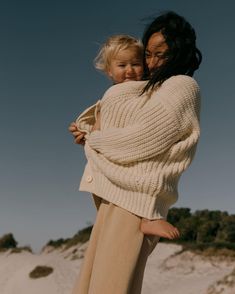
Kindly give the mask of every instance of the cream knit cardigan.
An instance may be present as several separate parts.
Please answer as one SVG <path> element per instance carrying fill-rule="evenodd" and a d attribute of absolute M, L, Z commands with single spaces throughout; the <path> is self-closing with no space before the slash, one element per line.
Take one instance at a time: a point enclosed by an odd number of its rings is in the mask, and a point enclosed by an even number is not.
<path fill-rule="evenodd" d="M 194 79 L 185 75 L 178 75 L 170 78 L 149 96 L 147 94 L 139 95 L 147 81 L 132 81 L 112 86 L 107 90 L 102 99 L 82 113 L 76 121 L 78 129 L 86 132 L 85 152 L 88 160 L 88 164 L 79 189 L 94 193 L 104 199 L 141 217 L 152 219 L 166 218 L 170 206 L 175 203 L 178 197 L 177 184 L 182 173 L 190 164 L 194 156 L 200 132 L 199 123 L 200 100 L 199 87 Z M 101 130 L 90 132 L 93 125 L 98 107 L 101 109 Z M 86 181 L 88 173 L 93 181 Z"/>

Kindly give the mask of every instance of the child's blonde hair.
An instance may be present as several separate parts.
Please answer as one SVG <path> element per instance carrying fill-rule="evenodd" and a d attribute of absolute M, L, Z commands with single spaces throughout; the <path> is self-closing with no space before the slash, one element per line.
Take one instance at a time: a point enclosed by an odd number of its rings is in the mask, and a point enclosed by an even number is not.
<path fill-rule="evenodd" d="M 117 55 L 120 50 L 123 50 L 131 48 L 135 48 L 140 56 L 143 57 L 143 45 L 141 41 L 131 36 L 127 35 L 115 35 L 110 37 L 109 37 L 106 42 L 102 45 L 101 49 L 98 54 L 94 60 L 94 64 L 96 69 L 100 70 L 106 73 L 109 69 L 111 62 L 112 59 Z"/>

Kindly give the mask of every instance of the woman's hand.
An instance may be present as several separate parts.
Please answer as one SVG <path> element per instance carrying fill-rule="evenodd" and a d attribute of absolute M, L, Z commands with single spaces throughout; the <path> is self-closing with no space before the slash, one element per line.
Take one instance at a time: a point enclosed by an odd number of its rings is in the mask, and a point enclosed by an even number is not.
<path fill-rule="evenodd" d="M 85 143 L 85 139 L 84 137 L 86 133 L 84 132 L 79 131 L 75 123 L 76 122 L 72 122 L 69 127 L 68 129 L 72 134 L 74 138 L 74 142 L 78 144 L 84 145 Z"/>
<path fill-rule="evenodd" d="M 84 137 L 86 133 L 84 132 L 79 131 L 75 123 L 76 122 L 72 122 L 69 127 L 68 129 L 72 134 L 74 138 L 74 142 L 77 144 L 85 145 L 85 139 Z M 100 112 L 98 112 L 96 121 L 91 130 L 91 132 L 95 130 L 100 130 Z"/>

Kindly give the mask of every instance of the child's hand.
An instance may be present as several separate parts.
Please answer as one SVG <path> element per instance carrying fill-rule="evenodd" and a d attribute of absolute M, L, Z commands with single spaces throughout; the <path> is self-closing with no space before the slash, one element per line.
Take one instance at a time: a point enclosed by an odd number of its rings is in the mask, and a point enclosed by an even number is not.
<path fill-rule="evenodd" d="M 78 144 L 84 145 L 85 143 L 85 138 L 84 140 L 85 133 L 78 130 L 77 126 L 76 126 L 75 122 L 72 122 L 69 127 L 68 129 L 72 134 L 74 138 L 74 142 Z"/>
<path fill-rule="evenodd" d="M 179 238 L 180 234 L 179 230 L 164 219 L 159 219 L 151 221 L 146 219 L 142 219 L 140 228 L 141 230 L 144 234 L 157 235 L 157 236 L 173 240 Z"/>

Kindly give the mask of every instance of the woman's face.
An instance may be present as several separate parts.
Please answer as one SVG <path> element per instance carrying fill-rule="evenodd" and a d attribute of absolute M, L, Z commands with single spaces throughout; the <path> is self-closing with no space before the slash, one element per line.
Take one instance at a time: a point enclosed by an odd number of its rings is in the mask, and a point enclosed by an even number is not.
<path fill-rule="evenodd" d="M 145 58 L 150 74 L 157 68 L 162 65 L 165 61 L 166 60 L 164 55 L 168 49 L 168 46 L 166 42 L 164 37 L 161 32 L 155 32 L 149 39 L 146 47 L 145 54 Z"/>

